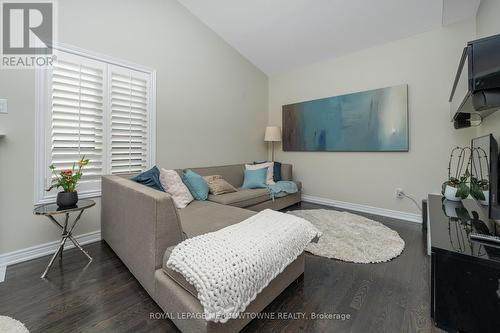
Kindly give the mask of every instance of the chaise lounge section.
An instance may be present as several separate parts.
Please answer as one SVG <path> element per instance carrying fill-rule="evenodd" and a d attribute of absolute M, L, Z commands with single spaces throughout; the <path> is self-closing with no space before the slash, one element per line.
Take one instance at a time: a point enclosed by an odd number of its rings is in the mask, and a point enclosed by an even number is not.
<path fill-rule="evenodd" d="M 237 332 L 252 320 L 251 315 L 231 320 L 224 324 L 206 321 L 203 317 L 203 309 L 196 296 L 196 290 L 178 273 L 167 268 L 166 264 L 171 250 L 185 239 L 217 230 L 242 221 L 262 210 L 269 208 L 279 210 L 299 202 L 301 197 L 301 184 L 297 182 L 299 192 L 271 200 L 266 189 L 243 190 L 239 188 L 243 183 L 245 164 L 225 166 L 200 168 L 192 168 L 193 171 L 203 176 L 219 174 L 239 191 L 215 196 L 211 194 L 207 201 L 194 201 L 181 210 L 176 208 L 170 195 L 164 192 L 158 191 L 130 180 L 130 176 L 104 176 L 102 183 L 102 236 L 150 295 L 166 313 L 170 314 L 173 321 L 183 332 Z M 304 272 L 304 254 L 302 254 L 269 284 L 245 310 L 249 313 L 259 313 L 292 282 Z M 282 180 L 292 180 L 292 165 L 282 164 Z"/>

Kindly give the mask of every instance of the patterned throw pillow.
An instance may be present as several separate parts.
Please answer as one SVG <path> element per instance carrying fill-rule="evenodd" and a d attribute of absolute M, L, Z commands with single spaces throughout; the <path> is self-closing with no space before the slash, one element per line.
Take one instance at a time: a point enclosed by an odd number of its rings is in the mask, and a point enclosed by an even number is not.
<path fill-rule="evenodd" d="M 189 190 L 186 186 L 182 181 L 178 173 L 174 170 L 167 170 L 162 168 L 160 172 L 160 179 L 162 187 L 167 190 L 165 191 L 171 195 L 175 205 L 178 208 L 184 208 L 194 199 Z"/>
<path fill-rule="evenodd" d="M 217 175 L 210 175 L 212 176 L 207 176 L 203 177 L 204 179 L 208 185 L 210 193 L 214 195 L 218 195 L 226 193 L 236 192 L 237 190 L 230 184 L 221 177 L 223 176 Z"/>

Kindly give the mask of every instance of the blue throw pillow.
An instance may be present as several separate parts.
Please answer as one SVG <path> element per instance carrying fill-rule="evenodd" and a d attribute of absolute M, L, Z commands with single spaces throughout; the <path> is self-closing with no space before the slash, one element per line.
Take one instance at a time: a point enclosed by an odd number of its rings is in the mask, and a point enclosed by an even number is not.
<path fill-rule="evenodd" d="M 244 182 L 242 186 L 242 188 L 246 189 L 265 188 L 267 187 L 266 183 L 266 179 L 268 167 L 265 168 L 263 168 L 255 170 L 245 170 L 244 173 Z"/>
<path fill-rule="evenodd" d="M 273 165 L 273 181 L 275 182 L 282 181 L 281 168 L 282 164 L 280 162 L 276 162 L 276 160 Z M 254 162 L 254 164 L 259 164 L 266 163 L 269 161 L 264 161 L 260 162 Z"/>
<path fill-rule="evenodd" d="M 209 188 L 206 182 L 203 177 L 189 169 L 183 171 L 182 180 L 196 200 L 205 200 L 208 198 Z"/>
<path fill-rule="evenodd" d="M 282 181 L 281 169 L 282 165 L 280 162 L 274 162 L 273 175 L 273 181 L 278 182 L 278 181 Z"/>
<path fill-rule="evenodd" d="M 150 187 L 157 190 L 161 191 L 165 191 L 162 186 L 160 180 L 160 173 L 159 169 L 155 166 L 154 167 L 130 179 L 134 181 Z"/>

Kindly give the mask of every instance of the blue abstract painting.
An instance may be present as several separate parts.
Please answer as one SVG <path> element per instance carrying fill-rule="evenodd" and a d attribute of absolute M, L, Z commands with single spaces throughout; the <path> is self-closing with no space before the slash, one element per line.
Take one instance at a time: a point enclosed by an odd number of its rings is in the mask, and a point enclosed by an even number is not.
<path fill-rule="evenodd" d="M 407 85 L 402 85 L 378 89 L 286 105 L 283 106 L 283 151 L 321 151 L 344 152 L 368 152 L 409 151 Z"/>

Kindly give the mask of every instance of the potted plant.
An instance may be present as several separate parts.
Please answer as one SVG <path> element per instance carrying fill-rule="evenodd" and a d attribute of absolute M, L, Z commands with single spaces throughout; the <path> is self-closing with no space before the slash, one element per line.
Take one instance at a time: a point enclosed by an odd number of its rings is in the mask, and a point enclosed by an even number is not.
<path fill-rule="evenodd" d="M 459 201 L 468 197 L 470 193 L 470 189 L 467 184 L 467 181 L 470 175 L 468 171 L 464 175 L 459 178 L 453 177 L 449 177 L 449 179 L 442 184 L 442 193 L 448 200 L 455 201 Z"/>
<path fill-rule="evenodd" d="M 483 205 L 488 205 L 489 203 L 489 182 L 487 179 L 483 179 L 479 180 L 475 177 L 471 177 L 471 196 L 477 200 Z"/>
<path fill-rule="evenodd" d="M 56 202 L 59 207 L 71 207 L 76 205 L 78 201 L 78 194 L 76 190 L 77 185 L 82 176 L 82 170 L 90 161 L 83 156 L 77 163 L 73 163 L 72 169 L 68 169 L 57 172 L 56 168 L 53 164 L 48 167 L 52 172 L 54 176 L 54 179 L 51 186 L 46 190 L 49 191 L 54 188 L 58 188 L 60 187 L 64 190 L 57 194 L 57 200 Z M 79 166 L 76 169 L 76 164 Z"/>

